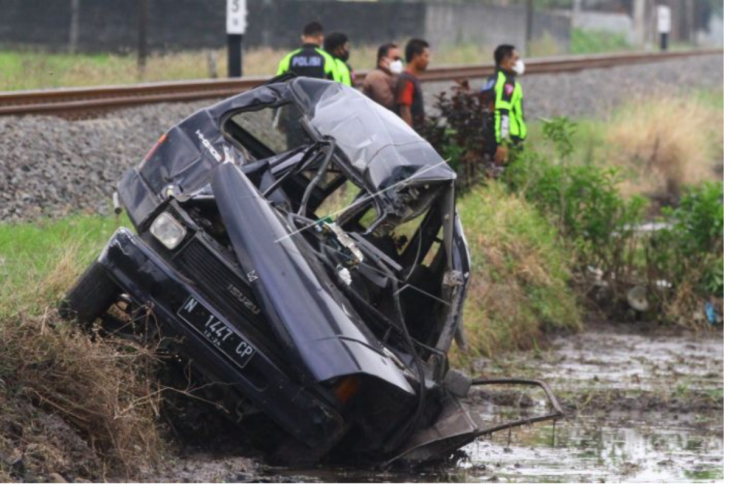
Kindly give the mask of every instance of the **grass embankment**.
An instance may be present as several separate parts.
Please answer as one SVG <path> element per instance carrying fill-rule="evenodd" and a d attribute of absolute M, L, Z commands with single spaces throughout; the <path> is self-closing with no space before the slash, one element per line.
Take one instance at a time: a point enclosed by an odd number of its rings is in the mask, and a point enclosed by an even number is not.
<path fill-rule="evenodd" d="M 56 304 L 78 274 L 94 257 L 116 226 L 115 219 L 92 216 L 81 216 L 58 221 L 0 226 L 0 412 L 0 480 L 47 480 L 49 474 L 57 474 L 68 480 L 102 480 L 108 475 L 123 474 L 128 477 L 149 466 L 159 457 L 162 445 L 156 425 L 159 396 L 152 369 L 154 360 L 149 352 L 125 342 L 93 340 L 75 331 L 75 326 L 61 321 L 55 310 Z"/>
<path fill-rule="evenodd" d="M 579 308 L 576 297 L 569 285 L 571 256 L 569 250 L 561 245 L 557 231 L 536 209 L 520 197 L 509 194 L 501 183 L 491 183 L 474 189 L 459 201 L 458 208 L 470 247 L 473 268 L 464 315 L 464 324 L 468 339 L 469 351 L 458 357 L 463 366 L 468 364 L 470 358 L 485 356 L 491 357 L 505 351 L 539 346 L 546 327 L 576 331 L 581 327 Z"/>

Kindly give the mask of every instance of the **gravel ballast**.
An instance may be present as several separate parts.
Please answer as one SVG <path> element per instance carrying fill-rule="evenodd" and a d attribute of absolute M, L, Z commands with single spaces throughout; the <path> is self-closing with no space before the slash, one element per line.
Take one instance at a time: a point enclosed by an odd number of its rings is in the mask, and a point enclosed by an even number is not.
<path fill-rule="evenodd" d="M 158 138 L 170 127 L 197 110 L 215 101 L 203 101 L 193 103 L 151 105 L 114 112 L 97 119 L 74 121 L 38 116 L 0 118 L 0 133 L 2 137 L 0 148 L 0 221 L 17 222 L 81 212 L 109 213 L 111 196 L 122 173 L 140 161 Z M 721 89 L 723 81 L 723 55 L 710 55 L 648 64 L 562 74 L 529 76 L 524 78 L 525 106 L 528 118 L 547 117 L 562 115 L 573 117 L 602 117 L 619 104 L 640 96 L 667 92 L 679 95 L 696 89 Z M 453 84 L 447 83 L 425 84 L 427 96 L 431 98 Z M 474 80 L 471 87 L 477 87 L 481 80 Z"/>

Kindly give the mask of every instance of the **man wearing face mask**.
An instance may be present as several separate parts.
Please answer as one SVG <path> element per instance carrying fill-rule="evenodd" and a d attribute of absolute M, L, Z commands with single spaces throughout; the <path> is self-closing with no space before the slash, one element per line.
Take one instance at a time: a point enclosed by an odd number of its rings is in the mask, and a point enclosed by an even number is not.
<path fill-rule="evenodd" d="M 364 94 L 377 103 L 392 111 L 397 112 L 397 107 L 395 101 L 395 85 L 397 77 L 403 70 L 403 65 L 400 50 L 396 44 L 392 43 L 387 43 L 382 45 L 378 48 L 376 69 L 369 72 L 364 80 L 362 88 Z"/>
<path fill-rule="evenodd" d="M 482 89 L 482 96 L 488 108 L 487 125 L 487 149 L 495 163 L 499 165 L 505 164 L 509 158 L 509 152 L 522 145 L 527 135 L 523 114 L 523 92 L 521 84 L 515 78 L 525 72 L 525 66 L 514 46 L 510 45 L 501 45 L 494 51 L 494 57 L 496 70 L 495 75 L 488 78 Z"/>
<path fill-rule="evenodd" d="M 347 63 L 350 54 L 349 47 L 349 38 L 343 33 L 335 32 L 328 35 L 324 41 L 324 49 L 330 55 L 334 61 L 334 80 L 348 86 L 353 86 L 353 73 L 352 69 Z"/>

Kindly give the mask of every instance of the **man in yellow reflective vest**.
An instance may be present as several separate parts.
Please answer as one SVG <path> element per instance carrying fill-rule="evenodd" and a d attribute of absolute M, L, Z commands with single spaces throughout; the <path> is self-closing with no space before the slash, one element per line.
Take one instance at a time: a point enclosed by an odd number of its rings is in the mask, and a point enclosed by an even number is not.
<path fill-rule="evenodd" d="M 350 54 L 349 47 L 349 40 L 346 34 L 338 32 L 328 34 L 324 41 L 324 50 L 333 58 L 335 65 L 335 75 L 334 80 L 348 86 L 353 86 L 353 73 L 352 69 L 347 63 Z"/>
<path fill-rule="evenodd" d="M 336 75 L 336 68 L 335 63 L 331 56 L 321 49 L 324 38 L 324 30 L 321 24 L 317 22 L 311 22 L 304 27 L 302 38 L 302 47 L 291 52 L 281 60 L 277 72 L 277 76 L 288 72 L 292 72 L 299 76 L 309 77 L 334 80 Z"/>
<path fill-rule="evenodd" d="M 482 89 L 482 96 L 488 108 L 488 112 L 486 129 L 487 135 L 487 150 L 496 164 L 502 165 L 508 162 L 510 150 L 520 147 L 526 139 L 527 131 L 523 113 L 523 92 L 521 84 L 515 78 L 525 72 L 525 66 L 514 46 L 508 45 L 501 45 L 494 51 L 494 57 L 496 70 L 494 75 L 488 78 Z"/>

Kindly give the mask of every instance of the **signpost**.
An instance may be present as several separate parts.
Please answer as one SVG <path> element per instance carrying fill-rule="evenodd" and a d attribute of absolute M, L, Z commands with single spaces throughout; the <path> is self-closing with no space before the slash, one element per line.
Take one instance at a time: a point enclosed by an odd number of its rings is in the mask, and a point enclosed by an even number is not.
<path fill-rule="evenodd" d="M 138 33 L 137 60 L 138 76 L 140 80 L 143 78 L 146 67 L 146 63 L 148 51 L 147 42 L 147 37 L 149 17 L 149 0 L 138 0 Z"/>
<path fill-rule="evenodd" d="M 247 11 L 246 0 L 227 0 L 226 25 L 226 29 L 228 44 L 228 77 L 241 77 L 243 73 L 242 65 L 243 61 L 242 39 L 247 25 L 246 21 Z"/>
<path fill-rule="evenodd" d="M 531 43 L 533 36 L 534 10 L 534 0 L 527 0 L 526 21 L 526 42 L 524 51 L 527 57 L 529 57 L 531 53 L 530 54 Z"/>
<path fill-rule="evenodd" d="M 671 30 L 671 9 L 665 5 L 660 5 L 656 7 L 657 9 L 657 28 L 660 38 L 660 49 L 665 52 L 668 49 L 669 37 Z"/>

